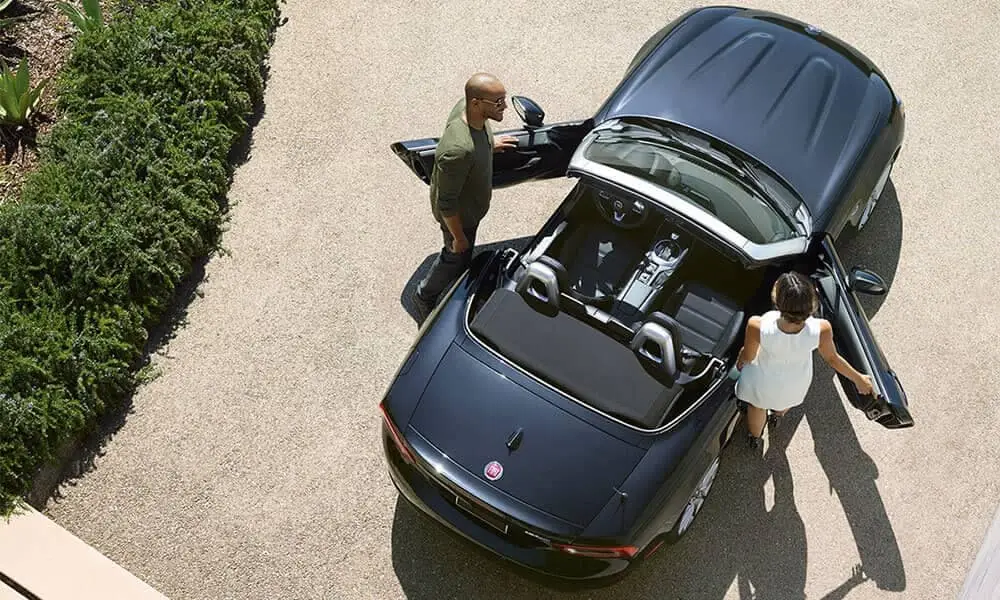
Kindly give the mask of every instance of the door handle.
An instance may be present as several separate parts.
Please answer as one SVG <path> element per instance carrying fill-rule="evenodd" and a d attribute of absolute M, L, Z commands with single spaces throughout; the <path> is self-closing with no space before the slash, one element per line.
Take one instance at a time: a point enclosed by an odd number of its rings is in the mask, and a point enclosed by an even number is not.
<path fill-rule="evenodd" d="M 521 166 L 516 168 L 515 171 L 520 171 L 528 169 L 533 167 L 538 164 L 541 160 L 541 156 L 535 156 L 530 159 L 525 164 Z"/>

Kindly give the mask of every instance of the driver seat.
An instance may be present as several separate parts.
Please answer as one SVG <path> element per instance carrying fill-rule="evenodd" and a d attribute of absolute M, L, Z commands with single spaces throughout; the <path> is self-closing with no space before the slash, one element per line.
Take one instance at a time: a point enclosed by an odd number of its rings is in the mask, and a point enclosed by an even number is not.
<path fill-rule="evenodd" d="M 566 267 L 566 285 L 564 289 L 568 294 L 586 304 L 609 310 L 617 293 L 627 282 L 645 252 L 644 248 L 631 238 L 628 231 L 611 227 L 603 223 L 584 222 L 571 230 L 559 252 L 558 261 Z"/>

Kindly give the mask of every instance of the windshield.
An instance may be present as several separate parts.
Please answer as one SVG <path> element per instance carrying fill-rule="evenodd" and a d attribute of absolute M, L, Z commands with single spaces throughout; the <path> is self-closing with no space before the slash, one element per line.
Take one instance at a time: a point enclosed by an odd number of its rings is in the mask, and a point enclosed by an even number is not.
<path fill-rule="evenodd" d="M 771 203 L 751 187 L 740 181 L 738 174 L 729 172 L 712 161 L 725 162 L 731 166 L 730 172 L 739 168 L 727 157 L 717 150 L 690 145 L 683 140 L 675 139 L 673 144 L 657 135 L 625 134 L 608 132 L 601 135 L 586 149 L 585 156 L 589 160 L 618 170 L 668 190 L 703 211 L 708 213 L 752 242 L 762 244 L 777 242 L 794 238 L 799 235 L 790 220 L 775 209 Z M 757 172 L 744 171 L 745 175 L 761 185 Z"/>

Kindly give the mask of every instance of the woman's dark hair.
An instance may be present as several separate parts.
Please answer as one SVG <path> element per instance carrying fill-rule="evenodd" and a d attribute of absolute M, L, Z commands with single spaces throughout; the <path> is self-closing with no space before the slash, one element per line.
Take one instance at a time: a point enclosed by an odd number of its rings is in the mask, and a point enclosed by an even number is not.
<path fill-rule="evenodd" d="M 814 313 L 818 306 L 818 298 L 814 286 L 808 278 L 800 273 L 794 271 L 790 271 L 779 276 L 772 290 L 772 299 L 775 307 L 788 322 L 801 323 Z"/>

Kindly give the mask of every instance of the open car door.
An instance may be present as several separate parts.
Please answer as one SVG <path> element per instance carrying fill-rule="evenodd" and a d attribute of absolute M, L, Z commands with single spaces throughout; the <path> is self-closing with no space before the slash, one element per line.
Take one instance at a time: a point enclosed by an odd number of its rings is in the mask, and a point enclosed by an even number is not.
<path fill-rule="evenodd" d="M 822 316 L 831 322 L 836 349 L 855 369 L 870 376 L 873 384 L 873 395 L 861 395 L 850 380 L 838 374 L 843 389 L 852 405 L 886 428 L 894 429 L 914 426 L 909 412 L 906 395 L 901 383 L 876 342 L 867 317 L 855 293 L 883 294 L 887 291 L 885 283 L 875 274 L 855 267 L 847 274 L 828 235 L 814 242 L 818 244 L 819 266 L 813 276 L 821 297 Z"/>
<path fill-rule="evenodd" d="M 573 121 L 543 125 L 542 120 L 544 114 L 531 99 L 515 95 L 510 100 L 526 125 L 519 129 L 493 132 L 496 138 L 506 135 L 518 138 L 517 148 L 494 154 L 493 188 L 507 187 L 530 180 L 559 177 L 565 174 L 570 158 L 589 128 L 589 121 Z M 420 179 L 429 185 L 434 164 L 435 151 L 439 138 L 424 138 L 393 143 L 390 148 Z"/>

